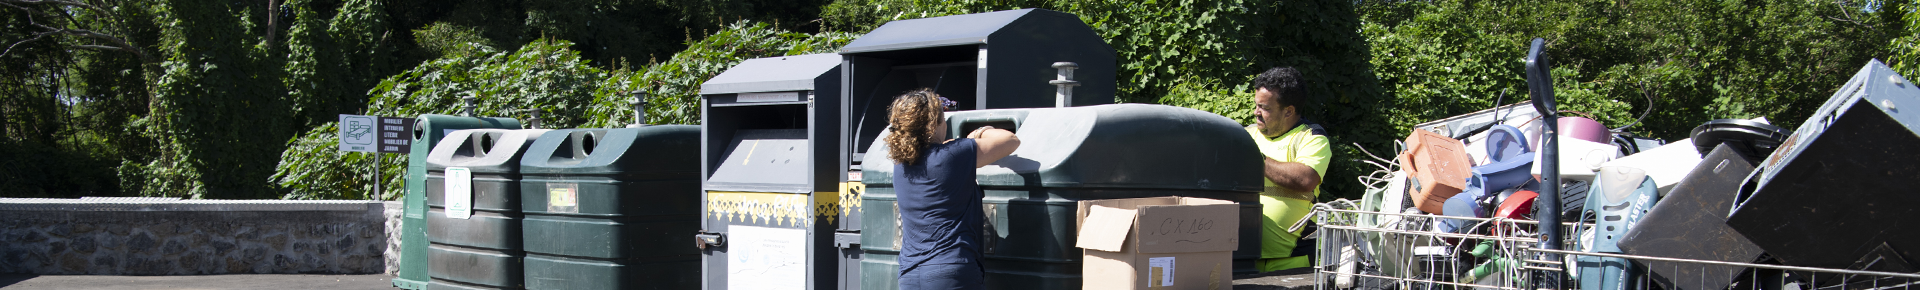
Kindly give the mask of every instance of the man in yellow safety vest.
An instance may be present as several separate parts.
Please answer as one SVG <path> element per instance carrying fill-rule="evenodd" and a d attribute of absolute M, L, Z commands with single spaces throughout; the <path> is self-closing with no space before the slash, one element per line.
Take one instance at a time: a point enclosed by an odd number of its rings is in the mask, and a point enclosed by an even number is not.
<path fill-rule="evenodd" d="M 1301 233 L 1286 229 L 1306 215 L 1319 192 L 1318 186 L 1325 174 L 1331 154 L 1328 138 L 1320 126 L 1302 119 L 1301 115 L 1308 99 L 1306 88 L 1299 72 L 1291 67 L 1277 67 L 1260 74 L 1255 80 L 1255 124 L 1246 128 L 1262 154 L 1265 189 L 1261 194 L 1262 216 L 1261 254 L 1256 266 L 1261 273 L 1309 266 L 1311 262 L 1306 256 L 1293 254 Z"/>

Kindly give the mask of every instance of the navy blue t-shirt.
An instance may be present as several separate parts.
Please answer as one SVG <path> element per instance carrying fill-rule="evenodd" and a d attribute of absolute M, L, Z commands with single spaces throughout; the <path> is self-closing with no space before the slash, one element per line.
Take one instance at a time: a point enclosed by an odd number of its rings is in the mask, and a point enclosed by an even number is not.
<path fill-rule="evenodd" d="M 983 195 L 975 179 L 977 156 L 977 143 L 971 138 L 960 138 L 947 143 L 930 145 L 921 161 L 911 165 L 895 164 L 893 176 L 901 222 L 901 253 L 898 260 L 902 274 L 906 273 L 921 265 L 977 263 L 981 256 L 980 243 L 981 225 L 983 221 L 982 201 Z"/>

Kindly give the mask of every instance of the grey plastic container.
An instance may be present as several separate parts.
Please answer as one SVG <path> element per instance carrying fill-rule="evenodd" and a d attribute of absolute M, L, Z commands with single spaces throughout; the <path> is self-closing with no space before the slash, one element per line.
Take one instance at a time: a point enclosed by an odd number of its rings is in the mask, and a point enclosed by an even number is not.
<path fill-rule="evenodd" d="M 519 178 L 520 159 L 533 140 L 549 130 L 472 129 L 450 132 L 429 154 L 426 188 L 428 194 L 427 237 L 430 242 L 428 256 L 429 289 L 522 289 L 522 247 Z M 450 168 L 468 168 L 471 173 L 471 217 L 466 219 L 450 218 L 447 211 L 448 199 L 446 172 Z"/>
<path fill-rule="evenodd" d="M 978 170 L 977 180 L 985 192 L 984 261 L 987 289 L 1081 289 L 1082 250 L 1075 247 L 1077 200 L 1175 196 L 1210 198 L 1241 202 L 1239 248 L 1233 253 L 1235 273 L 1250 273 L 1258 256 L 1261 219 L 1257 193 L 1262 189 L 1261 156 L 1244 127 L 1222 116 L 1198 110 L 1160 105 L 1119 104 L 1082 107 L 985 110 L 948 113 L 949 131 L 960 135 L 982 125 L 1013 129 L 1023 142 L 1013 155 Z M 869 214 L 863 215 L 863 289 L 897 289 L 900 226 L 892 178 L 893 162 L 887 158 L 885 143 L 876 141 L 864 160 L 866 192 L 861 201 Z"/>

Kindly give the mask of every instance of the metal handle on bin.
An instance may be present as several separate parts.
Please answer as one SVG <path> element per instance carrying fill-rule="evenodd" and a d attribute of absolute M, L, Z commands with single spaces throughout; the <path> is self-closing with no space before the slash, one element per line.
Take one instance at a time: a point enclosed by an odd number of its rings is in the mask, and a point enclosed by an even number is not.
<path fill-rule="evenodd" d="M 695 235 L 696 247 L 703 250 L 711 248 L 715 248 L 725 246 L 725 237 L 724 233 L 712 233 L 700 232 Z"/>

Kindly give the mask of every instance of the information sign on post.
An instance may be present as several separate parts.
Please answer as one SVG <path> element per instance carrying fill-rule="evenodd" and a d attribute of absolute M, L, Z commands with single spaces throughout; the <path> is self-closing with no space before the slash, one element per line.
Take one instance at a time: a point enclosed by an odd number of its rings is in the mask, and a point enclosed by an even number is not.
<path fill-rule="evenodd" d="M 378 139 L 376 132 L 376 118 L 371 116 L 339 114 L 338 132 L 339 140 L 338 146 L 340 151 L 355 152 L 375 152 Z"/>
<path fill-rule="evenodd" d="M 379 147 L 378 151 L 382 153 L 393 153 L 406 154 L 410 153 L 412 137 L 410 132 L 414 122 L 413 118 L 385 117 L 379 117 L 378 139 Z"/>

